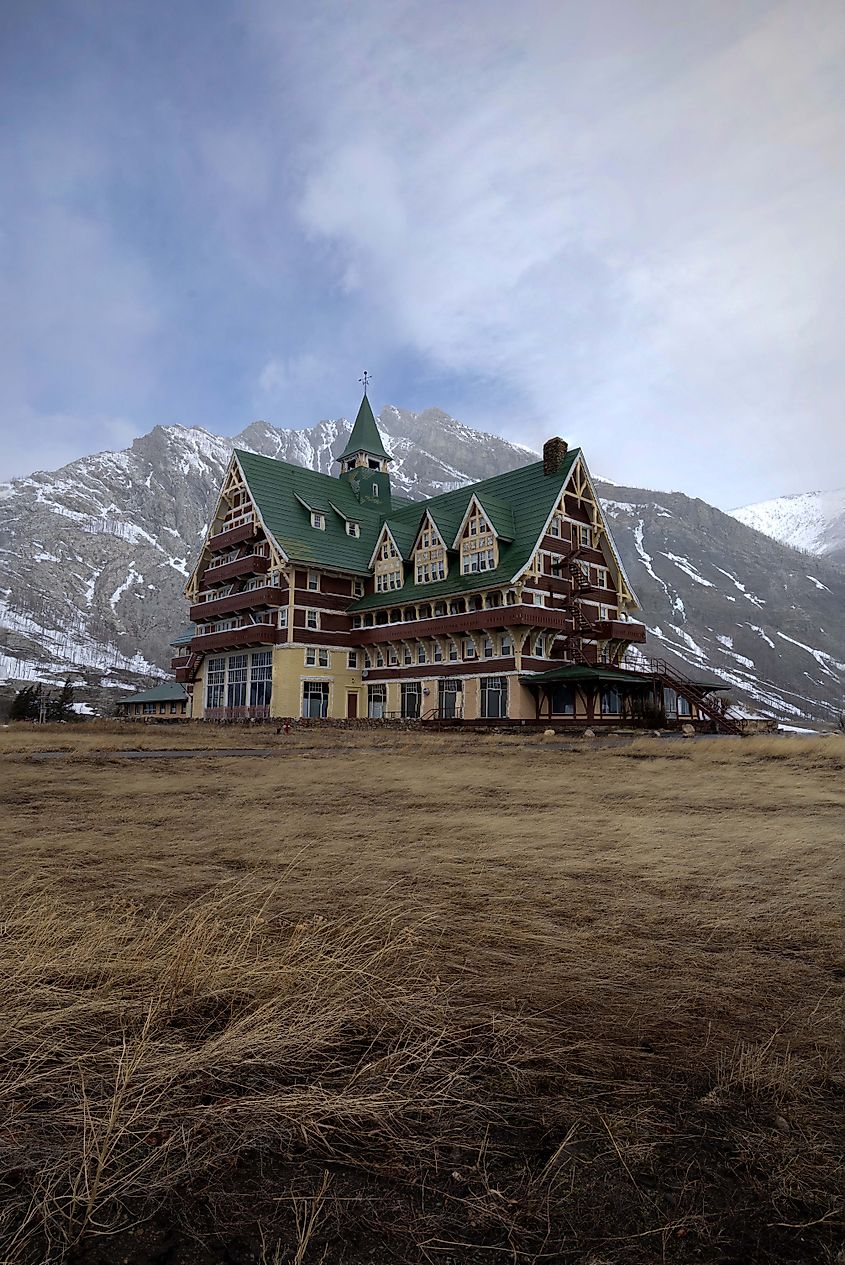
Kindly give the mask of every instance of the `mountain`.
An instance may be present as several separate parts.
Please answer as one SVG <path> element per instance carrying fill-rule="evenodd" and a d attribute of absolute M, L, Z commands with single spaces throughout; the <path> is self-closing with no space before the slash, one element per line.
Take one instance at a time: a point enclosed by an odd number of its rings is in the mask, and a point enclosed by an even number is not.
<path fill-rule="evenodd" d="M 232 439 L 178 426 L 157 427 L 124 451 L 87 456 L 52 473 L 42 472 L 0 486 L 0 680 L 59 680 L 70 672 L 99 703 L 108 687 L 126 687 L 167 674 L 169 637 L 187 623 L 182 589 L 202 539 L 215 494 L 233 445 L 330 473 L 351 428 L 347 419 L 334 419 L 298 431 L 256 422 Z M 829 720 L 842 709 L 845 659 L 840 613 L 845 607 L 845 573 L 826 558 L 812 561 L 710 506 L 683 496 L 599 483 L 620 551 L 650 628 L 650 653 L 723 675 L 736 699 L 797 722 L 806 717 Z M 393 482 L 396 492 L 417 499 L 524 464 L 536 455 L 498 437 L 470 429 L 436 408 L 414 413 L 390 406 L 378 418 L 387 449 L 394 457 Z"/>
<path fill-rule="evenodd" d="M 774 539 L 798 549 L 845 563 L 845 488 L 828 492 L 815 492 L 791 495 L 749 505 L 730 511 L 731 515 L 740 521 Z"/>

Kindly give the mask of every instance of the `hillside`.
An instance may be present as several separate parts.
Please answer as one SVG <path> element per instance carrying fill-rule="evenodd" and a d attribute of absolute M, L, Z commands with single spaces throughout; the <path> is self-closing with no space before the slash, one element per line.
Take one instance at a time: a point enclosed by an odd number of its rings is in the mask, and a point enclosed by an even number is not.
<path fill-rule="evenodd" d="M 168 639 L 187 619 L 182 589 L 203 534 L 213 498 L 234 444 L 329 473 L 351 425 L 339 418 L 297 431 L 255 422 L 234 438 L 218 437 L 198 428 L 157 427 L 123 451 L 90 455 L 51 473 L 39 472 L 0 487 L 0 680 L 60 679 L 70 672 L 90 689 L 127 686 L 165 674 L 169 663 Z M 812 561 L 703 502 L 681 495 L 599 484 L 620 549 L 651 631 L 651 652 L 717 671 L 732 684 L 736 698 L 797 722 L 806 717 L 830 719 L 842 709 L 845 646 L 840 617 L 845 605 L 845 573 L 824 557 Z M 393 485 L 403 495 L 421 498 L 522 464 L 534 456 L 528 450 L 467 427 L 437 409 L 414 413 L 390 406 L 379 417 L 386 444 L 395 459 Z"/>

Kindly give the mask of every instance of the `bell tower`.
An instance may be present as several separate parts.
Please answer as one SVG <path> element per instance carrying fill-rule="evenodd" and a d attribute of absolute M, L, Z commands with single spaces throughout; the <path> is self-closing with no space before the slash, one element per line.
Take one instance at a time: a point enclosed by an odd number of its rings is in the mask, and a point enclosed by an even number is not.
<path fill-rule="evenodd" d="M 368 373 L 364 373 L 364 394 L 349 439 L 343 452 L 336 460 L 340 463 L 340 478 L 348 481 L 355 492 L 357 499 L 363 503 L 384 505 L 386 511 L 390 508 L 391 491 L 388 467 L 392 459 L 384 448 L 367 394 Z"/>

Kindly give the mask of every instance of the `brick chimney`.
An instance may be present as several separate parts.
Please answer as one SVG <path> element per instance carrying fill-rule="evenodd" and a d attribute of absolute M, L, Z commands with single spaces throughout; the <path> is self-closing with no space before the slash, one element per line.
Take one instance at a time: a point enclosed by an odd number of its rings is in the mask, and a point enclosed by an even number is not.
<path fill-rule="evenodd" d="M 544 475 L 548 476 L 557 474 L 561 467 L 568 451 L 568 443 L 560 437 L 553 437 L 545 442 L 543 448 L 543 467 Z"/>

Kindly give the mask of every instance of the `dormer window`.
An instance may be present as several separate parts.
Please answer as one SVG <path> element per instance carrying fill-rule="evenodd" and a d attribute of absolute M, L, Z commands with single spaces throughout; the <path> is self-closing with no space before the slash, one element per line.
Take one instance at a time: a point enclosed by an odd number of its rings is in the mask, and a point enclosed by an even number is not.
<path fill-rule="evenodd" d="M 350 520 L 346 520 L 346 532 L 350 537 L 359 538 L 361 533 L 360 523 Z"/>
<path fill-rule="evenodd" d="M 324 513 L 317 511 L 311 511 L 311 524 L 313 528 L 320 530 L 326 530 L 326 519 Z"/>

